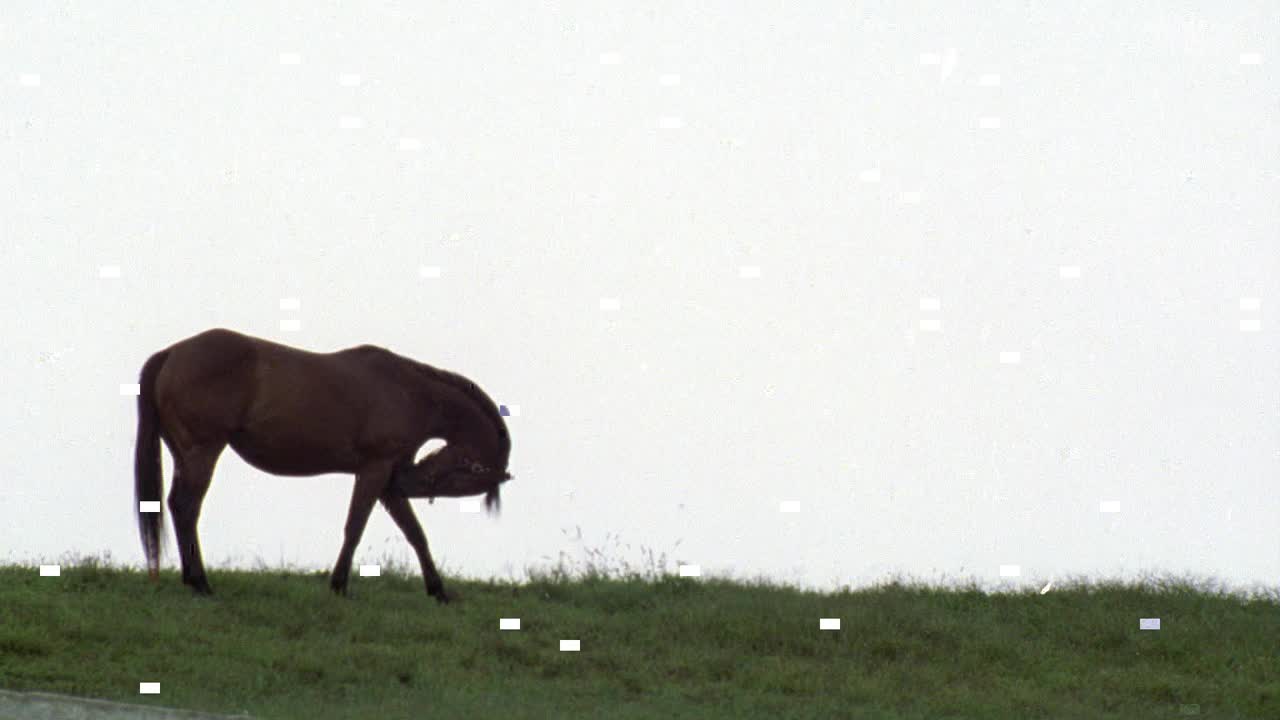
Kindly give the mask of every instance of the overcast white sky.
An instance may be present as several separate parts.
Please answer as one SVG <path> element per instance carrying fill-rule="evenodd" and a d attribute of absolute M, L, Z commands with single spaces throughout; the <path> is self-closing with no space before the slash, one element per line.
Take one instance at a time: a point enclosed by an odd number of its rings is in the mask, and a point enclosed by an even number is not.
<path fill-rule="evenodd" d="M 643 3 L 649 10 L 603 3 L 267 4 L 26 4 L 0 14 L 0 250 L 7 411 L 0 416 L 0 558 L 54 562 L 69 550 L 142 563 L 131 490 L 136 399 L 119 394 L 152 351 L 216 325 L 319 351 L 373 343 L 471 377 L 499 403 L 514 405 L 512 472 L 500 518 L 460 513 L 457 501 L 415 502 L 438 562 L 456 575 L 509 577 L 562 552 L 584 557 L 564 532 L 634 563 L 644 547 L 713 572 L 817 584 L 862 584 L 892 572 L 1019 585 L 1071 574 L 1134 577 L 1144 571 L 1191 573 L 1249 586 L 1280 580 L 1280 287 L 1279 16 L 1263 1 L 1219 3 L 928 3 Z M 279 478 L 258 473 L 229 451 L 219 464 L 199 528 L 216 590 L 218 568 L 262 561 L 328 569 L 340 548 L 351 477 Z M 386 513 L 376 509 L 356 562 L 413 555 Z M 1000 578 L 1000 565 L 1020 565 L 1021 578 Z"/>

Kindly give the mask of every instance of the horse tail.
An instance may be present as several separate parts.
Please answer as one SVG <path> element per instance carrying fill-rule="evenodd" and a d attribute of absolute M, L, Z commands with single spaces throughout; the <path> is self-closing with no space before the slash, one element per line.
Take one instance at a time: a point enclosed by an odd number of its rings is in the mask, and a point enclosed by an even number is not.
<path fill-rule="evenodd" d="M 144 501 L 161 501 L 163 492 L 159 425 L 155 399 L 156 378 L 168 354 L 167 350 L 152 355 L 145 363 L 141 371 L 138 401 L 138 426 L 135 453 L 135 507 L 138 517 L 140 535 L 151 579 L 156 581 L 163 547 L 161 541 L 163 529 L 163 502 L 158 512 L 143 513 L 139 502 Z"/>

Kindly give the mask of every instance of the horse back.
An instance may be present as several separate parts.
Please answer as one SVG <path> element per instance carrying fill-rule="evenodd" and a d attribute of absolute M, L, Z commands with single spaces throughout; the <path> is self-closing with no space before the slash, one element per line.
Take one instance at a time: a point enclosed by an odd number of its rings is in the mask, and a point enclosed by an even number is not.
<path fill-rule="evenodd" d="M 382 446 L 396 447 L 420 441 L 414 436 L 425 421 L 410 389 L 412 383 L 406 360 L 376 346 L 363 346 L 331 353 L 314 353 L 223 329 L 212 329 L 172 345 L 157 381 L 157 404 L 166 425 L 176 427 L 179 441 L 228 441 L 250 461 L 288 455 L 298 458 L 280 464 L 342 468 Z"/>

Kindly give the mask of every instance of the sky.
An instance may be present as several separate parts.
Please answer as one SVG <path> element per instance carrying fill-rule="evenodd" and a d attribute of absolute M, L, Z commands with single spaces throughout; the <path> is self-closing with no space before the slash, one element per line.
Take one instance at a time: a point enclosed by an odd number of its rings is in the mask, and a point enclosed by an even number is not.
<path fill-rule="evenodd" d="M 908 3 L 467 3 L 335 4 L 254 2 L 220 7 L 31 3 L 0 14 L 0 311 L 9 402 L 0 419 L 0 560 L 49 563 L 79 552 L 142 566 L 131 482 L 137 399 L 123 391 L 152 352 L 214 326 L 321 352 L 369 343 L 465 375 L 513 412 L 511 470 L 500 517 L 464 512 L 458 500 L 414 501 L 437 562 L 448 576 L 515 578 L 560 559 L 697 565 L 705 576 L 761 577 L 818 588 L 865 585 L 893 574 L 1015 588 L 1063 578 L 1190 574 L 1241 587 L 1280 584 L 1280 369 L 1277 362 L 1280 18 L 1263 3 Z M 229 450 L 221 458 L 201 516 L 200 535 L 215 590 L 218 569 L 264 564 L 329 569 L 340 547 L 352 477 L 281 478 L 258 473 Z M 390 518 L 375 508 L 355 562 L 417 562 Z"/>

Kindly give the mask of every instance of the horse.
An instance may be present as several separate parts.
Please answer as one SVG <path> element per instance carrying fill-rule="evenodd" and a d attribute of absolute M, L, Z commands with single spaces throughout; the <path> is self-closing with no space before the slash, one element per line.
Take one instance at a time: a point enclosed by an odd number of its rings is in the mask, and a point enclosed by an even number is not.
<path fill-rule="evenodd" d="M 427 539 L 408 499 L 414 497 L 484 495 L 490 515 L 499 512 L 499 485 L 513 478 L 507 471 L 511 442 L 505 421 L 492 400 L 469 379 L 368 344 L 327 353 L 307 351 L 217 327 L 182 340 L 151 355 L 141 368 L 135 460 L 135 491 L 140 535 L 152 582 L 158 580 L 164 512 L 142 512 L 141 501 L 160 501 L 163 492 L 160 440 L 168 447 L 175 464 L 168 501 L 180 555 L 183 583 L 202 596 L 212 593 L 204 568 L 197 531 L 201 507 L 220 455 L 228 445 L 252 467 L 277 476 L 312 476 L 329 473 L 353 473 L 355 477 L 341 548 L 330 577 L 330 588 L 346 597 L 352 559 L 375 502 L 381 503 L 417 553 L 428 596 L 446 604 L 450 599 L 430 554 Z M 415 464 L 416 453 L 429 439 L 443 439 L 447 445 Z"/>

